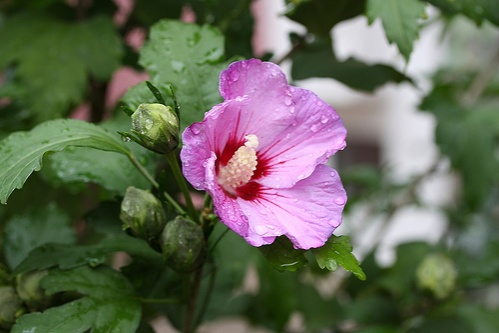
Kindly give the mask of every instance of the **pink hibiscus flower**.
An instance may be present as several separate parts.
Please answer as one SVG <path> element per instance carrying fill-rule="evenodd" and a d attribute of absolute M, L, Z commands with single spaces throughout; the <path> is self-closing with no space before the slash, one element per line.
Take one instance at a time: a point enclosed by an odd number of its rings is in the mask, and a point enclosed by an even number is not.
<path fill-rule="evenodd" d="M 224 101 L 206 113 L 203 121 L 191 125 L 183 133 L 184 146 L 181 153 L 184 175 L 195 188 L 207 191 L 212 197 L 215 210 L 221 221 L 252 245 L 259 246 L 272 243 L 277 236 L 286 235 L 297 249 L 305 249 L 321 247 L 341 223 L 346 194 L 337 172 L 325 164 L 330 156 L 345 147 L 346 130 L 335 110 L 310 91 L 288 85 L 286 77 L 277 65 L 255 59 L 234 62 L 221 73 L 219 89 Z"/>

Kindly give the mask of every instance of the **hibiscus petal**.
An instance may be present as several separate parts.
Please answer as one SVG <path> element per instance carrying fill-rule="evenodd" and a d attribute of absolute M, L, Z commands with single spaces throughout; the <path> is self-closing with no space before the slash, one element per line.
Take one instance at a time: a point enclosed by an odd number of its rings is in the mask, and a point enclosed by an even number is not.
<path fill-rule="evenodd" d="M 192 125 L 186 128 L 182 135 L 182 138 L 184 145 L 180 153 L 180 157 L 182 162 L 182 171 L 187 180 L 197 189 L 206 189 L 205 178 L 205 169 L 206 161 L 211 157 L 212 153 L 210 147 L 207 143 L 207 139 L 203 123 L 193 123 Z"/>
<path fill-rule="evenodd" d="M 309 176 L 318 164 L 325 163 L 329 157 L 346 146 L 345 140 L 347 131 L 335 110 L 311 91 L 304 89 L 292 87 L 293 105 L 295 109 L 293 122 L 276 136 L 271 143 L 265 147 L 261 147 L 260 154 L 263 163 L 266 163 L 268 169 L 266 176 L 259 181 L 263 185 L 270 187 L 291 187 L 298 181 Z"/>
<path fill-rule="evenodd" d="M 288 107 L 281 101 L 277 100 L 267 100 L 264 108 L 255 106 L 256 101 L 253 96 L 246 96 L 226 101 L 213 107 L 210 111 L 206 113 L 203 123 L 206 132 L 207 142 L 220 158 L 226 146 L 233 146 L 232 154 L 239 147 L 244 144 L 246 135 L 251 134 L 257 135 L 259 146 L 269 146 L 275 139 L 276 135 L 285 130 L 292 122 L 294 115 L 287 111 Z"/>
<path fill-rule="evenodd" d="M 342 219 L 342 212 L 347 199 L 346 194 L 336 170 L 324 165 L 318 165 L 314 172 L 307 178 L 299 182 L 293 188 L 274 190 L 263 190 L 258 199 L 247 201 L 239 199 L 237 201 L 248 221 L 249 227 L 246 235 L 242 235 L 251 245 L 258 246 L 271 243 L 276 236 L 285 235 L 291 240 L 295 248 L 304 249 L 314 248 L 322 246 L 341 223 Z"/>
<path fill-rule="evenodd" d="M 219 217 L 222 222 L 235 232 L 244 237 L 247 235 L 248 225 L 247 217 L 243 213 L 235 197 L 229 196 L 218 184 L 215 179 L 216 176 L 215 171 L 215 166 L 216 156 L 213 154 L 211 158 L 207 160 L 205 164 L 206 168 L 205 176 L 207 185 L 206 190 L 210 195 L 212 197 L 214 209 L 214 213 Z"/>
<path fill-rule="evenodd" d="M 286 90 L 288 83 L 285 75 L 277 65 L 269 62 L 263 62 L 257 59 L 250 59 L 232 63 L 227 69 L 221 72 L 219 86 L 220 94 L 225 100 L 234 99 L 243 96 L 250 95 L 257 100 L 266 100 L 273 99 L 277 96 L 279 96 Z"/>

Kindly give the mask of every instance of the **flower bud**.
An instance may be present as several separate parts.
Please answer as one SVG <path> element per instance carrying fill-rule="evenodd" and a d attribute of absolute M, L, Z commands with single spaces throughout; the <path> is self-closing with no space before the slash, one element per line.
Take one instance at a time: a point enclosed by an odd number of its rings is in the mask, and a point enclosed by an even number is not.
<path fill-rule="evenodd" d="M 18 274 L 16 277 L 16 289 L 18 297 L 26 304 L 29 309 L 34 310 L 40 310 L 44 308 L 50 301 L 50 297 L 47 296 L 42 288 L 41 289 L 40 283 L 41 279 L 48 274 L 48 270 L 42 270 L 38 271 L 34 271 Z"/>
<path fill-rule="evenodd" d="M 199 267 L 203 262 L 206 254 L 205 240 L 201 227 L 192 221 L 180 216 L 178 216 L 175 220 L 168 222 L 163 230 L 161 239 L 162 251 L 168 265 L 176 271 L 185 273 L 193 271 Z"/>
<path fill-rule="evenodd" d="M 166 216 L 161 203 L 155 196 L 148 191 L 132 187 L 128 187 L 124 198 L 121 204 L 120 220 L 124 223 L 122 228 L 126 229 L 130 228 L 133 234 L 145 240 L 151 240 L 160 234 L 166 223 Z"/>
<path fill-rule="evenodd" d="M 158 103 L 153 104 L 140 104 L 136 111 L 131 115 L 133 131 L 140 139 L 138 142 L 143 146 L 157 153 L 164 154 L 171 152 L 178 146 L 179 140 L 179 119 L 172 108 Z"/>
<path fill-rule="evenodd" d="M 416 272 L 417 282 L 420 288 L 429 290 L 438 299 L 442 299 L 450 295 L 455 287 L 457 276 L 457 272 L 452 260 L 442 254 L 436 253 L 438 254 L 430 254 L 425 257 L 418 267 Z"/>
<path fill-rule="evenodd" d="M 9 286 L 0 286 L 0 329 L 10 330 L 16 319 L 23 311 L 21 302 L 17 296 L 15 291 L 13 287 Z"/>

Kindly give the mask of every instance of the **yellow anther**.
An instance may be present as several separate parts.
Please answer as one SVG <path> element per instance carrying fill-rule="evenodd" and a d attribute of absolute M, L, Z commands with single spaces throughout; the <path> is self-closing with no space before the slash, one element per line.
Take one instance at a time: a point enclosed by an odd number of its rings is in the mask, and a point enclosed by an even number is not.
<path fill-rule="evenodd" d="M 220 167 L 218 174 L 218 182 L 224 189 L 230 193 L 235 194 L 235 189 L 249 182 L 257 166 L 257 157 L 255 149 L 259 146 L 258 138 L 255 134 L 250 134 L 245 136 L 246 141 L 243 146 L 239 147 L 225 166 Z"/>

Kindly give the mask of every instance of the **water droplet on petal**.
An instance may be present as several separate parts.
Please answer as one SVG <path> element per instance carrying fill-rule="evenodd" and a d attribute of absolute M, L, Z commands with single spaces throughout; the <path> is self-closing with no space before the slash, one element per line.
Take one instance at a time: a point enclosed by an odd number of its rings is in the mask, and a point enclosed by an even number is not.
<path fill-rule="evenodd" d="M 334 198 L 334 203 L 338 205 L 344 205 L 345 203 L 345 199 L 343 197 L 339 197 L 335 199 Z"/>
<path fill-rule="evenodd" d="M 330 220 L 329 222 L 328 220 L 328 224 L 331 226 L 335 227 L 339 224 L 334 220 Z"/>
<path fill-rule="evenodd" d="M 322 115 L 320 121 L 322 124 L 326 124 L 329 120 L 327 116 L 326 115 Z"/>
<path fill-rule="evenodd" d="M 322 107 L 324 103 L 321 101 L 317 101 L 316 105 L 319 107 Z"/>
<path fill-rule="evenodd" d="M 292 115 L 295 111 L 295 107 L 293 105 L 292 107 L 290 107 L 289 111 Z"/>
<path fill-rule="evenodd" d="M 330 173 L 330 176 L 335 177 L 337 176 L 337 172 L 334 170 L 333 169 Z"/>
<path fill-rule="evenodd" d="M 292 100 L 291 96 L 287 95 L 284 97 L 284 101 L 285 105 L 290 106 L 292 104 Z"/>
<path fill-rule="evenodd" d="M 198 135 L 200 132 L 200 126 L 197 125 L 197 124 L 193 124 L 195 125 L 191 126 L 191 131 L 192 129 L 193 134 Z"/>
<path fill-rule="evenodd" d="M 315 133 L 319 131 L 319 126 L 317 124 L 313 124 L 310 128 L 311 131 Z"/>
<path fill-rule="evenodd" d="M 239 71 L 233 71 L 232 73 L 231 71 L 230 78 L 233 82 L 235 82 L 239 80 Z"/>
<path fill-rule="evenodd" d="M 268 232 L 268 228 L 266 226 L 262 225 L 257 225 L 254 227 L 254 231 L 259 235 L 264 235 Z"/>

